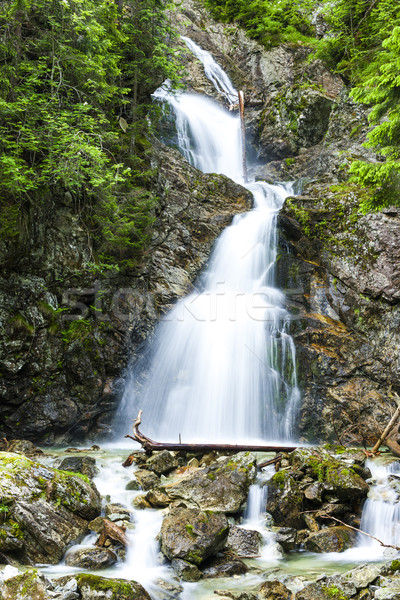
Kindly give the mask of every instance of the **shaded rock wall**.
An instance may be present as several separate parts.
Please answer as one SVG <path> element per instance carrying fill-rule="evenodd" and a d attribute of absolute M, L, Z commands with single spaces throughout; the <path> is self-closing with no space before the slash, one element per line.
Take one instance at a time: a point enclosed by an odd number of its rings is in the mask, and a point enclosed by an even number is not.
<path fill-rule="evenodd" d="M 0 260 L 3 265 L 0 278 L 0 436 L 25 438 L 46 443 L 65 443 L 91 435 L 95 437 L 108 432 L 123 386 L 122 374 L 130 354 L 135 352 L 150 333 L 156 320 L 178 298 L 190 290 L 196 277 L 207 260 L 214 241 L 224 227 L 230 224 L 233 215 L 249 208 L 252 195 L 223 176 L 204 175 L 188 165 L 178 152 L 154 143 L 153 160 L 156 171 L 152 191 L 158 198 L 153 238 L 139 268 L 131 272 L 96 273 L 90 237 L 79 217 L 79 210 L 68 193 L 54 200 L 51 214 L 32 213 L 25 237 L 19 241 L 18 250 L 0 245 Z"/>

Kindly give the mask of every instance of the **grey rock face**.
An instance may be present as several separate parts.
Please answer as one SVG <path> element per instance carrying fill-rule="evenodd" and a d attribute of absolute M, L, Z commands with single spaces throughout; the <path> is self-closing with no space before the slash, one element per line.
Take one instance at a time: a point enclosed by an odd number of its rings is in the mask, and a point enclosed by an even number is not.
<path fill-rule="evenodd" d="M 79 548 L 69 551 L 65 559 L 66 564 L 69 566 L 82 568 L 92 570 L 97 570 L 109 567 L 115 564 L 117 560 L 116 554 L 112 550 L 105 548 Z"/>
<path fill-rule="evenodd" d="M 3 524 L 6 535 L 1 541 L 3 553 L 18 557 L 27 564 L 34 562 L 55 564 L 60 561 L 68 544 L 87 531 L 87 520 L 95 517 L 100 514 L 101 507 L 100 498 L 96 488 L 80 477 L 49 468 L 20 455 L 9 453 L 0 453 L 0 467 L 1 473 L 0 494 L 9 507 Z"/>
<path fill-rule="evenodd" d="M 188 506 L 197 507 L 203 510 L 210 510 L 231 513 L 237 513 L 246 500 L 249 487 L 255 477 L 255 456 L 249 453 L 240 453 L 220 462 L 194 472 L 194 474 L 186 477 L 176 484 L 167 485 L 163 488 L 171 501 L 178 500 L 182 501 Z"/>
<path fill-rule="evenodd" d="M 172 508 L 163 521 L 161 532 L 161 550 L 170 560 L 177 559 L 182 559 L 198 566 L 206 559 L 217 554 L 224 547 L 229 531 L 228 522 L 224 514 L 219 513 L 205 512 L 194 508 Z"/>

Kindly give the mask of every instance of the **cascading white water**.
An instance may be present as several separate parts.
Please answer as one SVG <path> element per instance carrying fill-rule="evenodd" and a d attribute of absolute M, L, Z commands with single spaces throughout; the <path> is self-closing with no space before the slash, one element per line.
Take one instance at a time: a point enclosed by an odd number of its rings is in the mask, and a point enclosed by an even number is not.
<path fill-rule="evenodd" d="M 254 198 L 254 210 L 236 217 L 217 242 L 208 268 L 199 281 L 197 291 L 182 299 L 160 324 L 143 360 L 138 363 L 132 371 L 120 409 L 121 420 L 136 416 L 139 408 L 143 408 L 146 432 L 158 439 L 177 441 L 180 434 L 183 442 L 203 440 L 232 442 L 267 439 L 288 440 L 293 435 L 295 418 L 299 397 L 296 376 L 294 343 L 287 331 L 289 315 L 284 306 L 284 296 L 274 286 L 274 267 L 276 259 L 276 214 L 292 188 L 259 182 L 247 185 Z M 157 98 L 169 103 L 176 117 L 177 138 L 180 150 L 192 164 L 203 171 L 222 173 L 241 183 L 242 163 L 239 118 L 218 106 L 214 101 L 195 94 L 172 94 L 165 86 L 155 94 Z M 237 94 L 226 75 L 210 56 L 186 39 L 187 43 L 201 60 L 206 60 L 207 71 L 218 89 L 232 96 Z"/>
<path fill-rule="evenodd" d="M 366 465 L 370 470 L 372 474 L 372 485 L 367 499 L 363 509 L 360 529 L 379 539 L 386 544 L 399 545 L 400 535 L 400 482 L 398 479 L 400 472 L 400 461 L 395 461 L 387 465 L 372 460 L 368 460 Z M 382 546 L 376 541 L 366 536 L 360 534 L 358 546 L 365 547 L 379 554 L 384 551 Z"/>
<path fill-rule="evenodd" d="M 205 73 L 208 78 L 213 84 L 216 89 L 225 96 L 229 103 L 230 104 L 234 104 L 238 102 L 238 93 L 227 75 L 219 65 L 215 61 L 211 54 L 201 48 L 188 37 L 182 36 L 183 39 L 187 46 L 203 64 Z"/>

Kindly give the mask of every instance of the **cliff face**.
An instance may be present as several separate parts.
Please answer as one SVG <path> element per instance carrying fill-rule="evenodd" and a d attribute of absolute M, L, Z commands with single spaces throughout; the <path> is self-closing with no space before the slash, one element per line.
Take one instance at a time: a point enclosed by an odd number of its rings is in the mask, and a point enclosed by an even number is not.
<path fill-rule="evenodd" d="M 178 31 L 210 51 L 245 95 L 247 141 L 251 175 L 271 181 L 296 181 L 300 195 L 287 201 L 280 217 L 280 255 L 278 263 L 278 285 L 287 292 L 297 350 L 303 398 L 299 433 L 306 439 L 371 440 L 390 413 L 389 391 L 399 380 L 399 253 L 396 242 L 400 231 L 400 213 L 395 209 L 362 217 L 357 205 L 365 190 L 345 191 L 341 184 L 353 157 L 369 156 L 362 144 L 368 128 L 365 110 L 350 101 L 342 79 L 329 73 L 320 61 L 308 61 L 310 50 L 295 45 L 265 50 L 236 27 L 214 23 L 196 0 L 184 0 L 174 18 Z M 128 272 L 97 272 L 89 237 L 69 192 L 53 199 L 52 210 L 31 212 L 16 243 L 0 245 L 0 258 L 3 268 L 0 277 L 0 432 L 3 436 L 28 438 L 44 443 L 64 443 L 107 433 L 124 384 L 123 375 L 129 355 L 136 356 L 159 316 L 189 290 L 208 257 L 214 240 L 237 212 L 248 209 L 250 194 L 223 176 L 205 175 L 190 167 L 177 152 L 156 143 L 152 154 L 156 171 L 151 190 L 159 197 L 153 239 L 138 269 Z M 188 88 L 218 98 L 197 60 L 188 52 L 185 57 Z"/>
<path fill-rule="evenodd" d="M 35 213 L 27 225 L 26 236 L 18 241 L 18 249 L 4 245 L 0 249 L 0 261 L 4 266 L 0 279 L 0 415 L 2 436 L 33 439 L 42 443 L 66 443 L 89 436 L 97 437 L 108 432 L 123 386 L 122 374 L 130 355 L 138 350 L 159 317 L 178 298 L 188 291 L 209 255 L 213 242 L 225 226 L 230 225 L 233 215 L 249 208 L 252 196 L 244 189 L 223 176 L 204 175 L 188 165 L 179 153 L 156 143 L 153 151 L 156 170 L 152 191 L 159 197 L 153 238 L 139 268 L 132 272 L 96 273 L 89 236 L 79 217 L 79 207 L 74 205 L 68 193 L 63 198 L 54 198 L 52 214 Z"/>
<path fill-rule="evenodd" d="M 399 373 L 399 309 L 400 283 L 398 239 L 400 231 L 400 212 L 395 208 L 372 214 L 362 215 L 358 205 L 368 191 L 343 185 L 348 167 L 355 158 L 376 158 L 363 146 L 368 128 L 367 113 L 363 107 L 352 102 L 342 80 L 329 72 L 320 61 L 309 61 L 310 50 L 303 47 L 280 47 L 267 51 L 234 27 L 207 22 L 207 14 L 195 0 L 185 0 L 182 5 L 181 31 L 214 55 L 227 71 L 238 88 L 244 89 L 246 101 L 246 124 L 249 161 L 253 163 L 251 175 L 271 181 L 295 181 L 299 195 L 287 200 L 279 218 L 280 236 L 280 255 L 278 263 L 278 286 L 286 291 L 293 318 L 292 332 L 295 338 L 303 399 L 299 428 L 300 436 L 307 440 L 332 440 L 372 443 L 394 410 L 389 391 L 398 389 Z"/>

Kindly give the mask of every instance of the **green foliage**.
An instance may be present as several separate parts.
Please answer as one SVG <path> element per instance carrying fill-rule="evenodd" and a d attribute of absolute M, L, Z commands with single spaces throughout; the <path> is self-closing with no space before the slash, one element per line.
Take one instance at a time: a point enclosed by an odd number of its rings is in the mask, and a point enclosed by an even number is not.
<path fill-rule="evenodd" d="M 205 5 L 216 19 L 225 22 L 236 22 L 246 29 L 250 37 L 257 40 L 268 48 L 283 42 L 295 43 L 300 42 L 312 43 L 312 37 L 311 14 L 314 4 L 313 0 L 254 0 L 250 1 L 242 0 L 204 0 Z"/>
<path fill-rule="evenodd" d="M 371 203 L 362 207 L 366 210 L 373 208 L 378 208 L 391 203 L 398 204 L 400 187 L 400 40 L 400 26 L 394 28 L 391 34 L 382 44 L 383 48 L 376 65 L 376 71 L 366 80 L 361 82 L 352 92 L 354 98 L 359 101 L 374 105 L 369 117 L 370 123 L 376 125 L 369 134 L 366 146 L 377 150 L 380 156 L 381 161 L 371 163 L 357 161 L 352 164 L 350 170 L 354 179 L 362 185 L 375 187 L 376 192 Z"/>
<path fill-rule="evenodd" d="M 166 19 L 166 3 L 162 0 L 127 0 L 123 3 L 109 0 L 6 0 L 0 4 L 0 167 L 0 239 L 12 240 L 19 235 L 22 215 L 60 196 L 60 190 L 68 190 L 86 227 L 93 235 L 100 252 L 115 262 L 121 254 L 132 259 L 147 242 L 155 199 L 146 191 L 147 178 L 142 173 L 148 169 L 146 156 L 140 156 L 137 140 L 148 128 L 146 114 L 151 92 L 167 77 L 174 79 L 177 73 L 176 61 L 170 48 L 171 32 Z"/>

